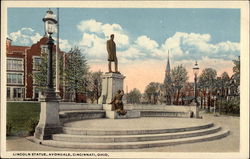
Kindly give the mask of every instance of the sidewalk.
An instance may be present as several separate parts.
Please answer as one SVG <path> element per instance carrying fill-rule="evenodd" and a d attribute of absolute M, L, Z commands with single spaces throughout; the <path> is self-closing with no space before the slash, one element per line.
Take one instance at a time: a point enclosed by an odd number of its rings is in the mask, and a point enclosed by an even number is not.
<path fill-rule="evenodd" d="M 62 148 L 50 147 L 36 144 L 30 141 L 25 138 L 13 137 L 8 137 L 7 142 L 7 151 L 73 151 L 84 152 L 82 151 L 89 152 L 89 151 L 96 152 L 104 151 L 107 152 L 143 152 L 237 152 L 239 151 L 240 129 L 240 119 L 239 117 L 223 116 L 216 117 L 210 114 L 202 114 L 204 122 L 212 122 L 221 126 L 226 129 L 230 129 L 230 135 L 224 138 L 218 140 L 188 144 L 178 145 L 172 146 L 160 147 L 141 149 L 135 149 L 113 150 L 103 150 L 83 149 L 85 150 L 79 149 L 74 149 Z"/>

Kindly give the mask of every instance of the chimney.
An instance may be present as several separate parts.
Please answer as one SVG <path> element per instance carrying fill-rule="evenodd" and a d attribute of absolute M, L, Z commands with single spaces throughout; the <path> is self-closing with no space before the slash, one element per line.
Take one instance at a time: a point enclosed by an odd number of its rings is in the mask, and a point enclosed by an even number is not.
<path fill-rule="evenodd" d="M 11 47 L 11 42 L 12 40 L 8 38 L 6 40 L 6 46 L 7 52 L 8 52 L 10 45 Z"/>

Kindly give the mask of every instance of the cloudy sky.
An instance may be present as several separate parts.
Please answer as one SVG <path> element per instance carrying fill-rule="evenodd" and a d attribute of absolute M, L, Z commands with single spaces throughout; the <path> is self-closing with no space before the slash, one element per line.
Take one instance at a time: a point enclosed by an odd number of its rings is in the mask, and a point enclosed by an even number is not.
<path fill-rule="evenodd" d="M 92 71 L 107 71 L 107 55 L 105 43 L 111 34 L 115 34 L 115 41 L 117 45 L 117 53 L 120 72 L 126 76 L 124 87 L 128 86 L 129 90 L 137 88 L 143 92 L 147 84 L 152 81 L 157 82 L 163 82 L 168 53 L 169 52 L 171 68 L 181 64 L 186 67 L 189 74 L 189 81 L 193 80 L 192 68 L 196 60 L 197 60 L 201 70 L 210 67 L 216 69 L 219 75 L 226 70 L 231 76 L 233 64 L 232 60 L 237 58 L 240 54 L 240 9 L 195 9 L 145 8 L 81 8 L 60 8 L 60 49 L 67 51 L 74 46 L 79 46 L 87 58 Z M 30 45 L 37 42 L 44 34 L 44 26 L 42 20 L 48 8 L 8 8 L 8 37 L 11 38 L 14 45 Z M 52 9 L 56 15 L 56 9 L 52 8 Z"/>

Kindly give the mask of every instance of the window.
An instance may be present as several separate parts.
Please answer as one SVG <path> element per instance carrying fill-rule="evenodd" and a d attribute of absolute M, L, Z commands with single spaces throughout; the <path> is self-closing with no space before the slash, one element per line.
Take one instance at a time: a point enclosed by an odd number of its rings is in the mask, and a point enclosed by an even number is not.
<path fill-rule="evenodd" d="M 22 98 L 23 96 L 23 89 L 21 88 L 13 88 L 13 93 L 14 91 L 13 96 L 13 98 Z"/>
<path fill-rule="evenodd" d="M 7 59 L 7 70 L 14 70 L 23 71 L 24 70 L 23 67 L 23 59 Z"/>
<path fill-rule="evenodd" d="M 23 74 L 21 73 L 7 73 L 7 83 L 10 84 L 23 84 Z"/>
<path fill-rule="evenodd" d="M 34 99 L 38 99 L 39 97 L 39 89 L 35 87 L 34 90 Z"/>
<path fill-rule="evenodd" d="M 10 98 L 10 87 L 7 87 L 7 98 Z"/>
<path fill-rule="evenodd" d="M 41 65 L 41 60 L 43 60 L 39 57 L 33 57 L 33 68 L 34 70 L 38 70 L 40 65 Z"/>
<path fill-rule="evenodd" d="M 41 45 L 41 53 L 47 53 L 48 51 L 48 46 L 46 45 Z"/>
<path fill-rule="evenodd" d="M 39 83 L 36 82 L 36 78 L 34 78 L 38 76 L 38 78 L 39 78 L 38 74 L 39 75 L 40 72 L 36 71 L 33 71 L 33 79 L 32 77 L 33 81 L 33 85 L 37 85 Z"/>

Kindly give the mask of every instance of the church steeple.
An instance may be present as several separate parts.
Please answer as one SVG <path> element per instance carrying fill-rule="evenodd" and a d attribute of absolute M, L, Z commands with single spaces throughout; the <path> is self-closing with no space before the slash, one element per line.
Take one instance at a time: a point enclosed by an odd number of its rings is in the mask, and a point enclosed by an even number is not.
<path fill-rule="evenodd" d="M 166 72 L 170 74 L 170 68 L 169 55 L 169 50 L 168 52 L 168 58 L 167 63 Z"/>
<path fill-rule="evenodd" d="M 164 84 L 169 83 L 171 82 L 170 71 L 171 71 L 169 57 L 169 50 L 168 52 L 168 56 L 166 70 L 165 71 L 165 75 Z"/>

